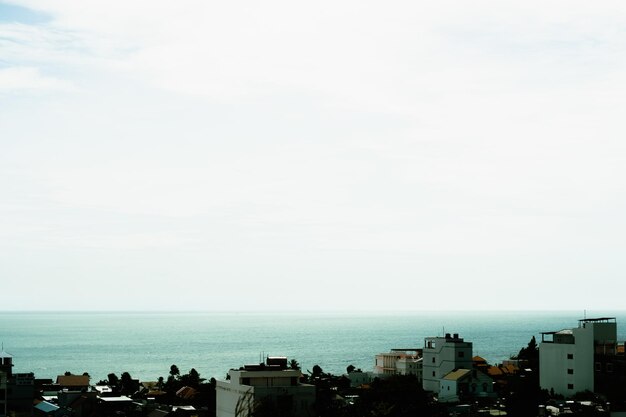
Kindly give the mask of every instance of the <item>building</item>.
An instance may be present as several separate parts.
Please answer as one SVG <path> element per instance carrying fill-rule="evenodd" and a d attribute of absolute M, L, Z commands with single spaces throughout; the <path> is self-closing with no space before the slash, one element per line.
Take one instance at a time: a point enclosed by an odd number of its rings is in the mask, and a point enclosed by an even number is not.
<path fill-rule="evenodd" d="M 444 337 L 431 337 L 425 338 L 425 344 L 423 350 L 423 357 L 422 366 L 423 370 L 422 385 L 424 390 L 436 393 L 440 392 L 440 381 L 450 372 L 460 369 L 465 369 L 469 370 L 473 369 L 472 350 L 472 342 L 466 342 L 456 334 L 446 333 Z"/>
<path fill-rule="evenodd" d="M 460 369 L 449 372 L 440 380 L 438 396 L 439 402 L 458 402 L 470 398 L 483 398 L 496 397 L 497 395 L 494 391 L 494 383 L 492 379 L 484 373 L 476 369 Z"/>
<path fill-rule="evenodd" d="M 56 385 L 61 389 L 75 390 L 76 391 L 87 390 L 90 386 L 90 376 L 86 374 L 80 375 L 67 374 L 65 375 L 58 375 L 56 379 Z"/>
<path fill-rule="evenodd" d="M 7 405 L 8 379 L 12 372 L 12 356 L 7 353 L 3 351 L 0 354 L 0 417 L 5 417 L 7 414 Z"/>
<path fill-rule="evenodd" d="M 34 373 L 12 373 L 13 361 L 13 357 L 3 350 L 0 353 L 0 417 L 6 416 L 19 417 L 31 417 L 33 413 L 34 387 Z"/>
<path fill-rule="evenodd" d="M 596 392 L 596 373 L 602 370 L 596 368 L 596 363 L 611 362 L 605 358 L 617 357 L 617 326 L 615 317 L 604 317 L 602 318 L 584 319 L 580 320 L 577 328 L 542 333 L 542 340 L 539 346 L 540 387 L 569 398 L 578 392 L 587 390 Z"/>
<path fill-rule="evenodd" d="M 255 410 L 263 408 L 267 410 L 277 410 L 279 415 L 281 410 L 294 416 L 308 416 L 313 414 L 313 408 L 316 396 L 315 386 L 301 383 L 300 379 L 302 375 L 300 370 L 287 368 L 287 357 L 268 357 L 265 363 L 257 365 L 247 365 L 237 370 L 229 370 L 227 381 L 217 381 L 216 388 L 216 417 L 248 417 Z"/>
<path fill-rule="evenodd" d="M 389 352 L 385 353 L 381 353 L 375 356 L 375 363 L 373 377 L 384 378 L 393 375 L 415 375 L 421 383 L 422 379 L 422 349 L 393 349 Z"/>

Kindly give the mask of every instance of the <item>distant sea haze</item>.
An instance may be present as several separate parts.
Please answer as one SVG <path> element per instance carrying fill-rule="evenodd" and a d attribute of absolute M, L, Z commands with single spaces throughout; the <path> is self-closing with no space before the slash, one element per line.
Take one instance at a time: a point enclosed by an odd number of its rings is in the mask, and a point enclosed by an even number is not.
<path fill-rule="evenodd" d="M 171 365 L 176 364 L 183 374 L 194 368 L 205 378 L 223 379 L 228 370 L 245 364 L 258 363 L 264 355 L 284 356 L 298 360 L 304 372 L 317 364 L 326 372 L 341 374 L 351 364 L 366 371 L 372 371 L 375 354 L 395 348 L 421 348 L 425 337 L 454 333 L 473 343 L 474 355 L 479 355 L 495 364 L 510 357 L 527 344 L 533 335 L 540 341 L 540 333 L 574 327 L 583 316 L 583 310 L 547 312 L 439 312 L 333 313 L 115 313 L 72 312 L 62 313 L 20 312 L 0 312 L 0 339 L 6 351 L 14 356 L 14 372 L 34 372 L 37 378 L 53 378 L 67 371 L 77 374 L 88 372 L 95 383 L 112 372 L 119 374 L 127 370 L 133 377 L 154 381 L 160 376 L 167 377 Z M 626 339 L 626 311 L 610 312 L 587 312 L 587 317 L 617 317 L 619 341 Z"/>

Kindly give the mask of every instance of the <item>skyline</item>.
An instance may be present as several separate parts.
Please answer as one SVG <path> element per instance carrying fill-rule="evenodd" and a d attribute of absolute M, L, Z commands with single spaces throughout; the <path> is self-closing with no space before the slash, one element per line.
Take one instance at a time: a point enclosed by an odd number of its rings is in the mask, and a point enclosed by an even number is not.
<path fill-rule="evenodd" d="M 620 310 L 625 267 L 626 143 L 622 137 L 622 115 L 626 113 L 626 10 L 617 2 L 590 5 L 581 1 L 472 3 L 454 2 L 319 2 L 305 6 L 283 1 L 229 3 L 141 1 L 85 5 L 79 1 L 0 0 L 0 273 L 6 310 L 372 311 L 453 310 Z"/>

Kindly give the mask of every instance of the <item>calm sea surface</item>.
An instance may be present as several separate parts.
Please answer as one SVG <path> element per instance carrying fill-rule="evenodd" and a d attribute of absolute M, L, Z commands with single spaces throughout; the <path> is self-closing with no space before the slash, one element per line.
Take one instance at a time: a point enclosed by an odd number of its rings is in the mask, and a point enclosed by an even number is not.
<path fill-rule="evenodd" d="M 170 365 L 176 364 L 184 374 L 193 367 L 205 378 L 223 378 L 228 369 L 251 363 L 257 363 L 262 353 L 298 359 L 305 371 L 318 363 L 325 372 L 343 373 L 348 365 L 352 364 L 365 370 L 372 370 L 375 354 L 395 348 L 422 348 L 424 337 L 440 335 L 444 332 L 455 333 L 473 343 L 475 355 L 484 356 L 490 363 L 497 363 L 518 352 L 535 335 L 540 341 L 540 332 L 577 326 L 583 312 L 434 312 L 382 313 L 82 313 L 0 312 L 0 339 L 6 351 L 14 355 L 14 372 L 34 372 L 37 378 L 52 378 L 67 371 L 75 373 L 89 372 L 94 382 L 106 378 L 107 373 L 128 371 L 132 376 L 147 380 L 155 380 L 160 376 L 167 377 Z M 619 341 L 626 340 L 626 312 L 595 312 L 587 317 L 617 317 Z"/>

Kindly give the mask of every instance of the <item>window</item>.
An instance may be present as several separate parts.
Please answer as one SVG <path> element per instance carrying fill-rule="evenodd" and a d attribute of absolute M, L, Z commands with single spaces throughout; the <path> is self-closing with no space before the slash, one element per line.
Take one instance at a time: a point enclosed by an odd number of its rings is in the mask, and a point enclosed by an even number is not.
<path fill-rule="evenodd" d="M 568 353 L 567 355 L 567 359 L 570 360 L 574 359 L 574 357 L 573 353 Z"/>
<path fill-rule="evenodd" d="M 567 389 L 572 390 L 574 389 L 574 384 L 568 384 L 567 387 Z"/>
<path fill-rule="evenodd" d="M 432 357 L 432 363 L 435 363 L 435 357 Z"/>
<path fill-rule="evenodd" d="M 571 369 L 567 369 L 567 374 L 572 375 L 574 374 L 574 370 L 570 368 Z"/>
<path fill-rule="evenodd" d="M 435 377 L 435 371 L 432 371 L 432 376 Z"/>
<path fill-rule="evenodd" d="M 466 352 L 463 351 L 459 351 L 458 353 L 458 357 L 461 358 L 465 357 L 464 356 L 464 353 Z"/>

